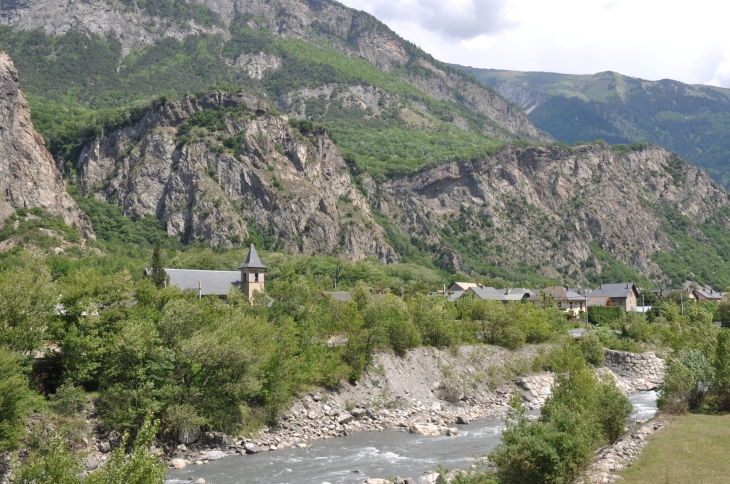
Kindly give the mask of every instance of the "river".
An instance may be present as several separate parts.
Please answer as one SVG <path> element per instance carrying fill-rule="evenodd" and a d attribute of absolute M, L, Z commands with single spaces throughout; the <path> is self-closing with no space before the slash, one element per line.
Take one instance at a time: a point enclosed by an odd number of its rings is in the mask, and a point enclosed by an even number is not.
<path fill-rule="evenodd" d="M 366 478 L 411 477 L 415 479 L 439 465 L 452 469 L 469 467 L 473 462 L 473 458 L 485 455 L 499 443 L 504 425 L 500 419 L 492 419 L 459 426 L 460 435 L 450 437 L 426 437 L 397 430 L 385 430 L 381 432 L 356 432 L 346 436 L 327 440 L 311 441 L 312 449 L 291 448 L 246 456 L 233 456 L 201 466 L 192 465 L 182 470 L 170 470 L 167 483 L 172 484 L 188 483 L 201 477 L 211 484 L 251 484 L 255 483 L 298 484 L 349 484 L 362 483 Z M 656 392 L 642 392 L 628 396 L 634 407 L 633 419 L 649 419 L 656 413 Z"/>

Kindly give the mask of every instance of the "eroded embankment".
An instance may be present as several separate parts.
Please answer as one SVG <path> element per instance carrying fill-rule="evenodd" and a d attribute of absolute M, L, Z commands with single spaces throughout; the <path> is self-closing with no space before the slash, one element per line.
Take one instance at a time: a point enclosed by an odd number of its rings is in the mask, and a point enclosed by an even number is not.
<path fill-rule="evenodd" d="M 387 428 L 402 428 L 417 432 L 447 435 L 459 431 L 450 425 L 476 419 L 502 416 L 506 412 L 511 394 L 519 391 L 528 409 L 538 409 L 549 395 L 554 376 L 548 373 L 530 375 L 531 363 L 541 348 L 529 346 L 514 352 L 499 347 L 477 346 L 448 350 L 418 348 L 409 350 L 403 358 L 386 352 L 375 355 L 373 364 L 355 385 L 344 383 L 339 390 L 313 392 L 296 401 L 275 429 L 264 429 L 254 438 L 231 437 L 221 434 L 208 434 L 192 445 L 180 445 L 170 450 L 171 465 L 178 467 L 219 459 L 232 454 L 251 454 L 295 446 L 306 447 L 309 440 L 332 438 L 363 430 L 381 430 Z M 622 390 L 627 393 L 656 386 L 663 377 L 663 362 L 652 353 L 641 355 L 610 352 L 602 372 L 613 376 Z"/>

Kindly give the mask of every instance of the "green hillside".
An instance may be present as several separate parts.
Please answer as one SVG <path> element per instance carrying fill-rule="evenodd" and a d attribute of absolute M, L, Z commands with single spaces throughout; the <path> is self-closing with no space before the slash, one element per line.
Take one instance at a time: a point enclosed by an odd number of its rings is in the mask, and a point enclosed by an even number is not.
<path fill-rule="evenodd" d="M 604 72 L 591 75 L 567 75 L 554 73 L 506 71 L 458 66 L 486 84 L 499 90 L 504 95 L 524 108 L 535 125 L 561 141 L 571 144 L 576 142 L 603 139 L 610 143 L 625 143 L 635 141 L 647 141 L 668 148 L 694 164 L 704 169 L 717 181 L 726 187 L 730 186 L 730 139 L 727 135 L 730 124 L 730 90 L 704 85 L 690 85 L 672 80 L 648 81 L 612 72 Z"/>
<path fill-rule="evenodd" d="M 456 103 L 436 100 L 405 81 L 410 76 L 429 76 L 431 72 L 410 62 L 386 74 L 366 60 L 345 53 L 325 42 L 317 43 L 275 37 L 268 28 L 250 28 L 252 17 L 243 15 L 231 23 L 229 40 L 220 35 L 191 35 L 182 40 L 167 38 L 125 55 L 119 38 L 113 33 L 104 37 L 71 32 L 61 36 L 49 35 L 41 31 L 16 31 L 0 25 L 0 47 L 14 59 L 20 75 L 22 88 L 29 98 L 35 127 L 43 135 L 52 154 L 67 162 L 75 162 L 82 144 L 100 130 L 129 122 L 140 111 L 135 109 L 161 97 L 171 98 L 217 86 L 248 88 L 276 103 L 280 96 L 302 89 L 329 85 L 342 92 L 349 86 L 373 86 L 380 89 L 388 101 L 378 113 L 344 105 L 341 99 L 325 105 L 321 96 L 304 99 L 308 119 L 327 125 L 339 145 L 359 166 L 379 180 L 401 176 L 423 165 L 457 157 L 468 158 L 492 152 L 503 143 L 482 134 L 482 126 L 494 123 L 486 117 Z M 281 67 L 257 80 L 236 69 L 231 61 L 244 53 L 271 53 L 282 60 Z M 413 57 L 430 57 L 413 47 Z M 457 117 L 468 125 L 457 127 L 452 121 Z"/>

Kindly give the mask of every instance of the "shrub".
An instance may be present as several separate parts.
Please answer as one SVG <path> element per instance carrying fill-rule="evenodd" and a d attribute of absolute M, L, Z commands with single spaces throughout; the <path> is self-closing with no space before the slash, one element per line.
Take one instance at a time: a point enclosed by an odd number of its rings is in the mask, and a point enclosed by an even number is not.
<path fill-rule="evenodd" d="M 23 361 L 21 357 L 8 351 L 7 349 L 0 347 L 0 451 L 12 450 L 17 448 L 25 424 L 25 420 L 33 405 L 38 402 L 38 398 L 29 388 Z"/>
<path fill-rule="evenodd" d="M 43 484 L 47 483 L 62 484 L 79 484 L 84 481 L 78 476 L 82 470 L 82 465 L 80 461 L 72 456 L 65 441 L 55 436 L 45 451 L 35 451 L 31 453 L 26 461 L 16 471 L 15 483 L 20 484 Z"/>
<path fill-rule="evenodd" d="M 619 323 L 624 320 L 626 314 L 623 308 L 617 307 L 605 307 L 595 306 L 588 309 L 588 319 L 591 324 L 602 326 L 612 326 Z"/>
<path fill-rule="evenodd" d="M 70 417 L 75 415 L 84 408 L 86 401 L 86 396 L 83 388 L 74 386 L 73 383 L 68 382 L 63 384 L 57 388 L 56 393 L 49 396 L 51 407 L 59 414 Z"/>
<path fill-rule="evenodd" d="M 595 367 L 601 366 L 605 359 L 605 353 L 603 345 L 597 335 L 591 333 L 579 340 L 579 347 L 586 361 L 587 362 Z"/>
<path fill-rule="evenodd" d="M 704 402 L 710 388 L 710 384 L 714 378 L 714 369 L 711 361 L 698 349 L 680 350 L 677 355 L 669 359 L 664 383 L 658 403 L 659 407 L 674 413 L 682 413 L 700 408 Z"/>

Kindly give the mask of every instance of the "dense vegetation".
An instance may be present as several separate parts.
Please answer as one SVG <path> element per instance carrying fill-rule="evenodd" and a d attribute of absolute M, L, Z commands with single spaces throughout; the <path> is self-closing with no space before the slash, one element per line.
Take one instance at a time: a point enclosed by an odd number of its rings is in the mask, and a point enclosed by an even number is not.
<path fill-rule="evenodd" d="M 624 433 L 625 420 L 631 410 L 629 403 L 610 380 L 601 380 L 590 369 L 602 363 L 608 328 L 622 328 L 623 337 L 634 343 L 645 342 L 671 349 L 665 385 L 661 392 L 660 407 L 669 412 L 701 411 L 730 412 L 730 385 L 728 379 L 730 364 L 730 329 L 717 327 L 713 322 L 716 312 L 729 321 L 730 305 L 696 304 L 685 305 L 683 316 L 678 305 L 670 301 L 656 303 L 655 312 L 647 323 L 641 315 L 614 311 L 604 311 L 598 332 L 577 344 L 567 343 L 556 348 L 540 361 L 542 367 L 556 372 L 558 381 L 552 396 L 542 409 L 538 421 L 526 419 L 520 400 L 514 399 L 502 442 L 488 457 L 493 469 L 475 469 L 453 481 L 459 484 L 571 483 L 580 476 L 592 459 L 595 449 L 614 441 Z"/>
<path fill-rule="evenodd" d="M 517 73 L 464 67 L 465 71 L 474 75 L 486 85 L 496 86 L 505 81 L 533 91 L 536 95 L 546 98 L 528 114 L 536 126 L 568 144 L 603 139 L 612 144 L 636 141 L 648 141 L 676 152 L 683 158 L 706 170 L 714 179 L 726 187 L 730 184 L 730 166 L 727 162 L 730 143 L 725 135 L 730 125 L 730 91 L 712 86 L 688 85 L 674 80 L 647 81 L 611 72 L 580 76 L 545 73 Z"/>

